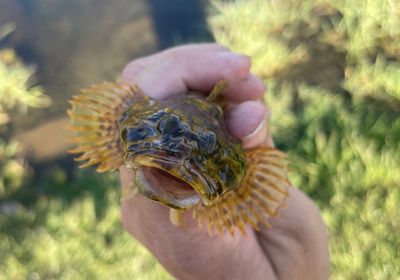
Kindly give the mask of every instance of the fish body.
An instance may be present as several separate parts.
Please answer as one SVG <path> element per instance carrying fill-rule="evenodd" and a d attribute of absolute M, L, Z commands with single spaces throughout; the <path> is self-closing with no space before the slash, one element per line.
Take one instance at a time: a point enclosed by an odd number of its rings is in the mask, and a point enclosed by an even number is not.
<path fill-rule="evenodd" d="M 259 221 L 268 225 L 267 218 L 275 214 L 287 195 L 288 182 L 286 168 L 287 162 L 283 153 L 271 147 L 264 147 L 247 151 L 243 149 L 241 142 L 230 134 L 224 121 L 223 111 L 217 102 L 219 94 L 223 91 L 224 83 L 220 82 L 207 98 L 200 93 L 189 93 L 185 95 L 174 95 L 165 100 L 154 100 L 142 94 L 140 88 L 118 83 L 104 83 L 85 90 L 71 101 L 72 107 L 69 113 L 76 136 L 73 140 L 79 146 L 70 152 L 83 154 L 76 160 L 85 162 L 82 167 L 98 164 L 100 172 L 117 169 L 122 164 L 134 171 L 137 190 L 148 198 L 178 210 L 192 210 L 200 225 L 206 223 L 211 235 L 215 228 L 219 234 L 228 229 L 232 234 L 237 226 L 244 234 L 246 223 L 257 229 Z M 182 211 L 172 210 L 173 216 Z M 173 222 L 180 219 L 171 218 Z"/>

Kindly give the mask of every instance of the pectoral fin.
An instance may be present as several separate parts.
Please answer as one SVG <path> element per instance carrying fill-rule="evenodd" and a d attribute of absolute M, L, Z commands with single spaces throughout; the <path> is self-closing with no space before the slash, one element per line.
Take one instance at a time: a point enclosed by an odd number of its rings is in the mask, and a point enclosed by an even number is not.
<path fill-rule="evenodd" d="M 248 167 L 247 173 L 241 184 L 238 188 L 222 197 L 215 205 L 209 206 L 201 206 L 194 210 L 194 217 L 197 219 L 200 226 L 206 223 L 210 236 L 216 230 L 220 236 L 227 229 L 233 236 L 237 227 L 245 236 L 246 232 L 246 225 L 250 225 L 257 230 L 259 229 L 258 224 L 262 223 L 269 226 L 268 219 L 272 216 L 276 216 L 279 208 L 284 204 L 284 200 L 288 195 L 288 189 L 290 184 L 287 178 L 287 164 L 286 155 L 282 152 L 276 149 L 269 147 L 264 147 L 247 151 L 246 156 Z"/>
<path fill-rule="evenodd" d="M 72 107 L 68 112 L 71 119 L 71 129 L 76 136 L 70 140 L 78 146 L 68 152 L 81 155 L 74 160 L 84 162 L 80 167 L 88 167 L 94 165 L 98 165 L 97 172 L 103 172 L 116 169 L 123 164 L 123 156 L 120 149 L 118 125 L 118 121 L 121 116 L 135 100 L 139 94 L 139 90 L 127 84 L 119 83 L 104 83 L 82 90 L 81 94 L 73 97 L 70 102 Z"/>

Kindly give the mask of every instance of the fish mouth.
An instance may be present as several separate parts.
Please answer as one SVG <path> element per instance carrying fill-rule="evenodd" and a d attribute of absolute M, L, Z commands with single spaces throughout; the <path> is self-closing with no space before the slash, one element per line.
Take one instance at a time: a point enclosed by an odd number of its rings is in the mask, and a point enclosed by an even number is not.
<path fill-rule="evenodd" d="M 173 208 L 183 210 L 188 209 L 200 203 L 209 205 L 219 196 L 214 182 L 210 180 L 203 174 L 191 166 L 188 161 L 171 157 L 161 157 L 153 155 L 137 155 L 133 157 L 125 159 L 126 165 L 134 170 L 136 175 L 136 184 L 140 193 L 151 199 L 159 202 Z"/>

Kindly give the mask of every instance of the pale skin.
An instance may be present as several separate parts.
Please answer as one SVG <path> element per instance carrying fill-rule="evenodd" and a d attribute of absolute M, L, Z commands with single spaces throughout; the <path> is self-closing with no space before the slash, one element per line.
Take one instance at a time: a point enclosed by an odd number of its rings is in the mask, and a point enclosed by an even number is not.
<path fill-rule="evenodd" d="M 189 213 L 184 217 L 185 223 L 184 228 L 175 226 L 170 221 L 168 207 L 152 201 L 139 194 L 134 195 L 121 202 L 121 216 L 124 229 L 151 251 L 161 264 L 174 276 L 179 279 L 286 279 L 319 280 L 328 279 L 329 271 L 328 237 L 327 230 L 316 205 L 304 194 L 296 188 L 290 188 L 288 197 L 285 202 L 286 206 L 280 209 L 278 217 L 270 217 L 271 228 L 261 227 L 260 232 L 247 227 L 247 236 L 242 236 L 238 231 L 233 238 L 227 233 L 221 237 L 217 235 L 210 237 L 205 229 L 199 229 Z M 228 104 L 226 114 L 228 127 L 231 133 L 242 141 L 245 148 L 251 148 L 263 145 L 274 146 L 268 128 L 269 111 L 261 100 L 265 90 L 263 82 L 250 72 L 251 61 L 249 57 L 231 52 L 225 47 L 217 44 L 197 44 L 174 48 L 154 55 L 135 60 L 126 67 L 122 74 L 122 81 L 138 85 L 145 94 L 157 99 L 163 99 L 172 94 L 194 91 L 208 93 L 219 80 L 225 80 L 230 84 L 223 96 Z M 133 173 L 122 166 L 120 172 L 123 191 L 130 190 L 133 183 Z"/>

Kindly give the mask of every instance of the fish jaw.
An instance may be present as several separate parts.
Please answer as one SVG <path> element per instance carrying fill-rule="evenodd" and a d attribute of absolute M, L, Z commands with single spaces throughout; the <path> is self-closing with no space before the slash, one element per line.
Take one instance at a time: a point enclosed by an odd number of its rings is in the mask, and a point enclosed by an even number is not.
<path fill-rule="evenodd" d="M 135 179 L 138 191 L 150 199 L 157 201 L 174 209 L 185 210 L 192 208 L 198 204 L 209 205 L 213 204 L 219 197 L 215 183 L 205 175 L 190 166 L 188 162 L 181 159 L 177 159 L 172 157 L 159 157 L 152 154 L 151 156 L 142 154 L 131 157 L 125 157 L 125 166 L 134 170 L 135 174 Z"/>

